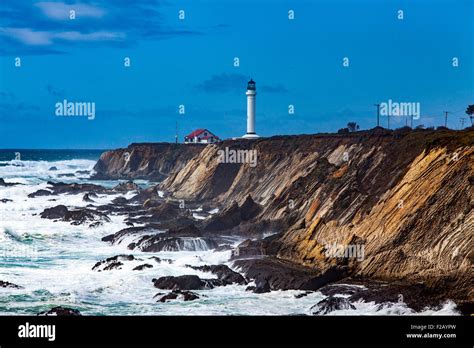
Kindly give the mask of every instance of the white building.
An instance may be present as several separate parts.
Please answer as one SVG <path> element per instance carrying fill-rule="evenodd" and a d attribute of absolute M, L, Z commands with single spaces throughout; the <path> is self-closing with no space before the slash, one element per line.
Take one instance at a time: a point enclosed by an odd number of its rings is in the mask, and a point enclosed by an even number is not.
<path fill-rule="evenodd" d="M 198 129 L 184 137 L 184 142 L 187 144 L 192 143 L 196 143 L 209 144 L 214 143 L 220 141 L 220 138 L 208 130 L 206 129 Z"/>
<path fill-rule="evenodd" d="M 256 89 L 255 82 L 251 79 L 248 83 L 246 94 L 247 96 L 247 133 L 242 137 L 245 138 L 252 139 L 259 138 L 255 131 L 255 122 L 256 100 Z"/>

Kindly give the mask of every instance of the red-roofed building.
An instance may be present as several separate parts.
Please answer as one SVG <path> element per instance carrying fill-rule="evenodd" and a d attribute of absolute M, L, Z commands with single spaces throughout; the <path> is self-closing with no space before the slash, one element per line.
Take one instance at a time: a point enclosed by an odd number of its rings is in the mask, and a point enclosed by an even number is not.
<path fill-rule="evenodd" d="M 209 144 L 214 143 L 220 141 L 220 138 L 208 130 L 206 129 L 198 129 L 184 137 L 184 142 L 187 143 L 196 143 Z"/>

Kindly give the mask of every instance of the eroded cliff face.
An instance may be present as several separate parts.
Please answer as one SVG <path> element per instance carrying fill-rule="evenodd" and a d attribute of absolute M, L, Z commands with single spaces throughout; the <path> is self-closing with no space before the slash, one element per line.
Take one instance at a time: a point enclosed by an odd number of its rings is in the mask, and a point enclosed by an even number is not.
<path fill-rule="evenodd" d="M 96 173 L 94 178 L 99 179 L 138 179 L 142 178 L 146 179 L 159 181 L 164 179 L 172 173 L 181 169 L 188 161 L 201 152 L 204 146 L 187 144 L 157 143 L 149 144 L 144 143 L 140 144 L 132 144 L 126 148 L 106 152 L 102 154 L 94 169 Z"/>
<path fill-rule="evenodd" d="M 473 276 L 474 194 L 474 132 L 428 131 L 401 133 L 376 130 L 349 135 L 317 135 L 276 137 L 251 141 L 246 140 L 226 141 L 217 145 L 207 146 L 180 169 L 171 174 L 160 186 L 176 198 L 214 203 L 226 207 L 234 202 L 243 203 L 248 195 L 263 206 L 262 212 L 253 220 L 255 226 L 262 220 L 283 221 L 282 230 L 261 232 L 281 232 L 280 237 L 272 244 L 279 258 L 322 269 L 337 265 L 346 265 L 352 276 L 357 276 L 391 280 L 399 279 L 424 283 L 433 288 L 443 288 L 448 297 L 473 302 Z M 257 155 L 256 167 L 250 164 L 220 163 L 218 151 L 227 148 L 237 150 L 255 150 Z"/>

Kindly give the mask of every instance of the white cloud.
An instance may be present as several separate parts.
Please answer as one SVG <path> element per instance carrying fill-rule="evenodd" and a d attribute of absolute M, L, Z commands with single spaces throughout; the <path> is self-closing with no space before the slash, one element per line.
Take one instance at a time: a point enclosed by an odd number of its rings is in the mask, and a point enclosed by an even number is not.
<path fill-rule="evenodd" d="M 52 34 L 54 38 L 71 41 L 112 41 L 124 39 L 125 35 L 123 33 L 115 32 L 111 32 L 103 31 L 88 33 L 85 34 L 77 31 L 71 31 L 67 32 L 64 32 Z"/>
<path fill-rule="evenodd" d="M 43 31 L 34 31 L 28 28 L 0 28 L 0 35 L 11 37 L 27 45 L 48 45 L 52 44 L 51 37 L 51 33 Z"/>
<path fill-rule="evenodd" d="M 77 31 L 59 32 L 35 31 L 29 28 L 0 28 L 0 35 L 10 37 L 26 45 L 43 46 L 52 45 L 55 40 L 61 40 L 75 42 L 107 41 L 116 41 L 125 39 L 125 34 L 120 32 L 101 31 L 88 33 L 82 33 Z"/>
<path fill-rule="evenodd" d="M 86 4 L 79 3 L 73 4 L 68 4 L 61 2 L 39 2 L 34 4 L 41 9 L 44 14 L 48 17 L 52 19 L 59 20 L 70 20 L 70 11 L 73 10 L 75 11 L 76 19 L 83 17 L 100 18 L 105 15 L 105 10 L 99 7 L 94 6 Z"/>

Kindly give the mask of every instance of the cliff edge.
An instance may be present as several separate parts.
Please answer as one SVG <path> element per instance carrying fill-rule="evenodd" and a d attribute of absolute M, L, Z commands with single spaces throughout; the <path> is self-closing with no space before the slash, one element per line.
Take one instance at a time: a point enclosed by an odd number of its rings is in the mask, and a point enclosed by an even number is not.
<path fill-rule="evenodd" d="M 200 153 L 204 147 L 203 145 L 163 143 L 142 143 L 138 144 L 131 144 L 127 148 L 108 151 L 103 153 L 94 168 L 95 174 L 92 178 L 101 180 L 118 179 L 148 179 L 154 181 L 160 181 L 164 179 L 172 173 L 177 171 L 183 167 L 190 159 Z"/>

